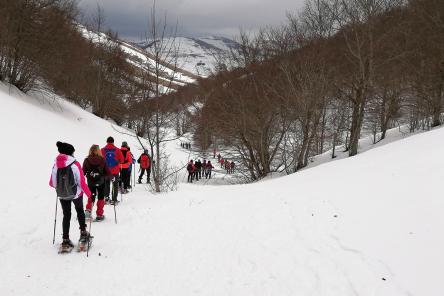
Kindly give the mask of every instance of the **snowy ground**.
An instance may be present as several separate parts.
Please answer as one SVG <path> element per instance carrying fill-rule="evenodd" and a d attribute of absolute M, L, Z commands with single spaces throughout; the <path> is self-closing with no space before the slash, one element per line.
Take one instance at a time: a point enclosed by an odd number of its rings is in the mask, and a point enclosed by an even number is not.
<path fill-rule="evenodd" d="M 251 185 L 221 186 L 200 186 L 181 184 L 177 192 L 152 196 L 145 186 L 136 186 L 134 192 L 125 196 L 117 211 L 118 224 L 114 224 L 112 207 L 105 207 L 106 221 L 91 225 L 95 241 L 89 258 L 83 253 L 58 255 L 56 246 L 52 246 L 52 234 L 55 194 L 47 185 L 53 160 L 56 155 L 55 141 L 62 140 L 75 144 L 77 158 L 82 161 L 91 143 L 103 144 L 107 136 L 114 135 L 118 144 L 125 139 L 135 148 L 136 142 L 115 132 L 110 123 L 97 118 L 73 105 L 62 101 L 50 104 L 20 95 L 0 84 L 0 121 L 2 141 L 0 152 L 3 157 L 2 189 L 0 212 L 0 295 L 258 295 L 395 296 L 400 295 L 443 296 L 444 242 L 441 229 L 444 225 L 442 183 L 444 172 L 444 129 L 437 129 L 370 150 L 355 157 L 327 163 L 289 176 Z M 77 239 L 76 221 L 72 218 L 71 237 Z M 174 159 L 187 159 L 187 153 L 178 149 Z M 60 241 L 60 222 L 56 237 Z"/>

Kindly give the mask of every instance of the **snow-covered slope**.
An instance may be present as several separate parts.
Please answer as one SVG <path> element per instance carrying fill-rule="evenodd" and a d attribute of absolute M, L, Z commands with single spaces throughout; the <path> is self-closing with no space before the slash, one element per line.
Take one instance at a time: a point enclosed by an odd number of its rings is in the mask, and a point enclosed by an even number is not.
<path fill-rule="evenodd" d="M 187 37 L 177 37 L 173 40 L 167 38 L 167 42 L 175 42 L 178 49 L 177 56 L 179 68 L 186 70 L 196 75 L 205 77 L 213 71 L 216 62 L 219 57 L 227 55 L 231 50 L 236 48 L 240 45 L 232 40 L 224 37 L 214 36 L 210 36 L 206 37 L 195 38 Z M 152 46 L 154 42 L 138 42 L 134 44 L 144 49 L 146 49 Z"/>
<path fill-rule="evenodd" d="M 441 230 L 444 226 L 442 187 L 444 172 L 444 129 L 438 129 L 376 148 L 354 157 L 332 162 L 286 177 L 244 186 L 201 186 L 181 184 L 177 192 L 156 196 L 149 193 L 144 186 L 136 186 L 135 191 L 127 195 L 117 209 L 118 224 L 114 224 L 112 207 L 105 207 L 106 221 L 91 225 L 95 241 L 88 259 L 84 253 L 57 254 L 57 247 L 51 244 L 55 202 L 55 194 L 47 185 L 53 160 L 56 155 L 55 141 L 62 140 L 74 143 L 78 159 L 83 159 L 91 143 L 102 144 L 107 136 L 114 135 L 117 143 L 127 139 L 131 147 L 137 147 L 134 140 L 115 132 L 111 124 L 96 117 L 69 103 L 59 100 L 50 104 L 21 95 L 2 85 L 0 89 L 0 122 L 2 142 L 0 152 L 3 156 L 2 189 L 0 196 L 0 295 L 271 295 L 382 296 L 415 295 L 440 296 L 444 290 L 442 275 L 444 271 L 444 241 Z M 71 235 L 74 240 L 78 238 L 77 221 L 72 218 Z M 59 211 L 57 238 L 60 242 L 61 215 Z M 175 151 L 176 160 L 186 159 L 187 155 Z"/>
<path fill-rule="evenodd" d="M 123 52 L 127 54 L 127 61 L 132 65 L 154 76 L 154 70 L 156 63 L 154 57 L 152 56 L 146 51 L 140 48 L 122 40 L 116 40 L 112 39 L 107 35 L 103 33 L 98 33 L 88 29 L 84 26 L 78 25 L 79 30 L 85 38 L 98 43 L 111 43 L 116 45 L 118 44 Z M 193 83 L 197 79 L 196 75 L 177 65 L 171 65 L 164 61 L 158 61 L 159 66 L 161 73 L 160 77 L 161 83 L 165 88 L 164 93 L 189 83 Z"/>

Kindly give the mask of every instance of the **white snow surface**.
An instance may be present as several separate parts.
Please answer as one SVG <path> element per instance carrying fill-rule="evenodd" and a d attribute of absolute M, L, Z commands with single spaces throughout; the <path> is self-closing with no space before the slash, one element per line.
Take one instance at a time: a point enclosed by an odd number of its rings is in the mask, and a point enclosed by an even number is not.
<path fill-rule="evenodd" d="M 85 253 L 57 254 L 57 245 L 52 245 L 55 202 L 55 191 L 48 186 L 50 170 L 57 154 L 55 142 L 60 140 L 72 143 L 76 149 L 75 156 L 82 162 L 91 144 L 102 144 L 108 135 L 114 135 L 117 144 L 125 140 L 133 147 L 138 147 L 134 139 L 115 132 L 111 123 L 98 118 L 76 106 L 57 98 L 50 104 L 44 98 L 32 98 L 0 84 L 0 121 L 2 141 L 0 152 L 3 156 L 2 189 L 0 208 L 0 295 L 242 295 L 258 295 L 395 296 L 400 295 L 441 296 L 444 290 L 444 240 L 441 229 L 444 225 L 442 183 L 444 172 L 444 129 L 437 129 L 375 148 L 352 158 L 326 163 L 293 175 L 249 185 L 221 186 L 200 186 L 181 183 L 177 192 L 155 195 L 148 192 L 146 186 L 137 185 L 133 192 L 123 196 L 123 201 L 117 208 L 118 225 L 114 223 L 113 207 L 105 206 L 106 221 L 92 224 L 91 233 L 96 237 L 89 258 Z M 78 239 L 78 225 L 74 208 L 70 235 L 74 242 Z M 186 161 L 187 153 L 170 147 L 175 162 Z M 61 240 L 61 214 L 59 205 L 56 242 Z M 140 152 L 132 148 L 137 156 Z"/>

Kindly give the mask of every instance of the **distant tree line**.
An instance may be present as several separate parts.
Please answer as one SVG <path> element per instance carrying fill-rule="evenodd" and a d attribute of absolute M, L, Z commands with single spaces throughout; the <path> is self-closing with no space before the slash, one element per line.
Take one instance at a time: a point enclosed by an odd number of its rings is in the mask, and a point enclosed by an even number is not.
<path fill-rule="evenodd" d="M 272 172 L 283 171 L 291 173 L 307 166 L 311 156 L 333 149 L 341 144 L 351 157 L 357 154 L 359 139 L 363 134 L 373 134 L 375 143 L 385 138 L 387 130 L 402 124 L 409 124 L 411 132 L 419 128 L 428 129 L 442 124 L 444 84 L 444 1 L 440 0 L 307 0 L 303 10 L 298 15 L 288 15 L 288 24 L 279 28 L 268 28 L 253 36 L 241 32 L 239 41 L 240 47 L 218 65 L 219 72 L 206 79 L 200 80 L 193 94 L 187 96 L 203 106 L 193 117 L 196 127 L 195 139 L 204 150 L 222 143 L 233 148 L 232 154 L 242 165 L 247 180 L 259 180 Z M 175 95 L 180 96 L 181 90 Z"/>

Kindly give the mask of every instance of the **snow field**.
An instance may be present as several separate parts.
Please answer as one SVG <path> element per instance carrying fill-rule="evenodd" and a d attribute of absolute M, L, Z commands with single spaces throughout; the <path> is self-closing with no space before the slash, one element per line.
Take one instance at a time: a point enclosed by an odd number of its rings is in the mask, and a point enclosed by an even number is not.
<path fill-rule="evenodd" d="M 140 153 L 134 139 L 118 134 L 109 122 L 102 120 L 63 100 L 51 105 L 17 93 L 0 85 L 2 141 L 0 149 L 4 164 L 0 208 L 0 295 L 77 295 L 94 294 L 117 295 L 269 295 L 375 296 L 422 295 L 440 296 L 444 290 L 442 279 L 444 272 L 444 241 L 440 230 L 444 225 L 442 192 L 444 129 L 438 129 L 376 148 L 354 157 L 328 163 L 285 177 L 248 185 L 224 186 L 201 186 L 180 183 L 179 191 L 167 194 L 151 195 L 146 185 L 136 185 L 133 192 L 123 196 L 123 201 L 117 208 L 118 225 L 114 224 L 114 215 L 112 206 L 105 206 L 106 221 L 92 224 L 94 244 L 88 259 L 85 253 L 57 254 L 57 246 L 52 245 L 52 238 L 55 192 L 47 186 L 52 163 L 57 154 L 55 142 L 61 140 L 72 143 L 76 149 L 75 156 L 82 161 L 92 143 L 103 145 L 107 136 L 114 135 L 117 145 L 126 139 L 136 157 Z M 178 143 L 168 143 L 172 161 L 177 163 L 187 160 L 189 154 L 177 148 Z M 70 234 L 73 241 L 79 239 L 74 208 Z M 56 241 L 61 242 L 61 214 L 59 210 Z"/>

